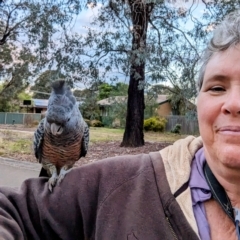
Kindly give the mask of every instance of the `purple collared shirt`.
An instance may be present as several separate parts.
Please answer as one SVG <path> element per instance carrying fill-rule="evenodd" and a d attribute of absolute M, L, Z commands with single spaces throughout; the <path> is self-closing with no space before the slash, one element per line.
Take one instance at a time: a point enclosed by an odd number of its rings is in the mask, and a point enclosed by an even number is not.
<path fill-rule="evenodd" d="M 192 201 L 193 205 L 192 205 L 195 218 L 197 223 L 199 236 L 203 240 L 210 240 L 210 230 L 208 222 L 206 216 L 206 214 L 204 206 L 204 202 L 210 199 L 212 195 L 209 187 L 206 181 L 203 170 L 203 166 L 206 160 L 204 154 L 203 147 L 196 152 L 196 153 L 191 166 L 191 172 L 190 176 L 189 185 L 191 192 Z"/>

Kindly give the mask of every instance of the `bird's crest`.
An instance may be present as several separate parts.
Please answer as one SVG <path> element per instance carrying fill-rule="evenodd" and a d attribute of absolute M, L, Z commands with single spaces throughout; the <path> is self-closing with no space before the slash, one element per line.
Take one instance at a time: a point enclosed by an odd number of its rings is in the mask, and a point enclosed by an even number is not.
<path fill-rule="evenodd" d="M 55 94 L 64 94 L 66 90 L 70 90 L 70 89 L 66 84 L 65 80 L 58 80 L 54 82 L 51 84 L 51 86 Z"/>
<path fill-rule="evenodd" d="M 62 103 L 66 102 L 66 99 L 68 99 L 74 104 L 76 103 L 76 99 L 72 93 L 70 87 L 68 86 L 66 81 L 62 79 L 59 79 L 51 84 L 52 89 L 52 93 L 50 98 L 52 97 L 54 99 L 58 99 L 57 102 L 61 101 Z M 61 95 L 61 98 L 55 98 L 60 95 Z"/>

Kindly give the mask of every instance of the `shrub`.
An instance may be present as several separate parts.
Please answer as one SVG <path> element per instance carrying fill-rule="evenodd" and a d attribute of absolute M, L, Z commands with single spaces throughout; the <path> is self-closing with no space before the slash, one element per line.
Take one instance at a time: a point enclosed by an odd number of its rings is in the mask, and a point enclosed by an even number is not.
<path fill-rule="evenodd" d="M 39 121 L 37 120 L 33 120 L 32 125 L 33 127 L 34 125 L 34 127 L 39 125 Z"/>
<path fill-rule="evenodd" d="M 106 127 L 112 127 L 113 118 L 109 116 L 103 116 L 101 117 L 103 125 Z"/>
<path fill-rule="evenodd" d="M 181 124 L 176 124 L 175 127 L 171 130 L 171 134 L 172 133 L 180 134 L 181 128 Z"/>
<path fill-rule="evenodd" d="M 95 127 L 102 127 L 103 125 L 101 121 L 97 120 L 94 120 L 90 121 L 90 126 Z"/>
<path fill-rule="evenodd" d="M 144 130 L 146 131 L 163 132 L 165 128 L 167 121 L 165 118 L 154 117 L 144 120 Z"/>
<path fill-rule="evenodd" d="M 84 119 L 84 120 L 88 126 L 89 128 L 91 124 L 89 119 Z"/>

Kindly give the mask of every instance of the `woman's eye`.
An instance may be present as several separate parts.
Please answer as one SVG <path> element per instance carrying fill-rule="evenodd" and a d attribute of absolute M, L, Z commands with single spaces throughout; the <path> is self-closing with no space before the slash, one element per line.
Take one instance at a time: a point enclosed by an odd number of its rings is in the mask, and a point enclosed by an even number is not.
<path fill-rule="evenodd" d="M 214 87 L 213 86 L 210 90 L 210 91 L 217 92 L 225 91 L 226 90 L 222 87 L 218 86 Z"/>

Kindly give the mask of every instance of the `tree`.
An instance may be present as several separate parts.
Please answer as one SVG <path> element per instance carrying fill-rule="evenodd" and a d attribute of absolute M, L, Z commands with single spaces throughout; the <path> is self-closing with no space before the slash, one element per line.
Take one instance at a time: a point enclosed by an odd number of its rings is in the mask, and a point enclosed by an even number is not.
<path fill-rule="evenodd" d="M 19 24 L 28 36 L 28 46 L 33 56 L 37 58 L 35 71 L 31 76 L 44 67 L 48 69 L 53 69 L 66 75 L 66 78 L 85 83 L 90 82 L 103 82 L 108 81 L 115 82 L 121 77 L 129 80 L 126 126 L 121 146 L 140 146 L 144 144 L 143 126 L 144 108 L 144 88 L 150 83 L 156 81 L 160 82 L 172 80 L 175 85 L 190 98 L 196 93 L 193 88 L 197 70 L 197 63 L 202 49 L 212 27 L 222 19 L 228 12 L 238 8 L 240 1 L 186 1 L 186 5 L 176 5 L 181 1 L 129 0 L 109 0 L 108 4 L 104 3 L 93 21 L 93 28 L 89 27 L 85 35 L 72 33 L 70 27 L 66 27 L 74 12 L 78 12 L 82 6 L 82 1 L 77 0 L 67 1 L 41 1 L 41 5 L 37 0 L 27 1 L 18 1 L 25 6 L 18 13 L 31 13 L 26 24 Z M 196 4 L 201 4 L 205 12 L 200 18 L 195 18 Z M 1 3 L 0 8 L 4 7 L 6 2 L 14 4 L 15 1 L 6 0 Z M 59 30 L 60 25 L 64 31 L 58 39 L 56 35 Z M 9 35 L 14 42 L 14 36 L 19 39 L 19 34 L 17 30 L 15 35 Z M 190 28 L 187 23 L 190 19 L 192 23 Z M 6 24 L 0 29 L 8 29 Z M 20 14 L 15 20 L 22 19 Z M 5 12 L 9 13 L 7 6 Z M 55 36 L 57 41 L 53 40 Z M 169 3 L 176 2 L 176 4 Z"/>
<path fill-rule="evenodd" d="M 99 94 L 98 98 L 99 100 L 104 99 L 109 97 L 113 89 L 113 86 L 107 83 L 104 83 L 100 85 L 99 88 Z"/>
<path fill-rule="evenodd" d="M 98 98 L 99 100 L 111 97 L 112 96 L 127 96 L 128 89 L 129 85 L 121 82 L 117 82 L 115 85 L 107 83 L 101 83 L 98 88 L 99 90 L 98 94 Z"/>
<path fill-rule="evenodd" d="M 16 46 L 11 44 L 7 43 L 0 47 L 0 76 L 2 79 L 2 85 L 0 91 L 0 101 L 2 102 L 0 111 L 9 111 L 13 110 L 13 109 L 10 103 L 12 99 L 17 99 L 17 95 L 21 92 L 28 87 L 29 83 L 27 79 L 29 76 L 31 71 L 29 66 L 34 62 L 34 58 L 28 50 L 24 48 L 20 50 L 17 50 Z M 15 64 L 12 63 L 14 58 L 15 62 L 16 60 Z"/>
<path fill-rule="evenodd" d="M 31 70 L 31 66 L 35 61 L 35 57 L 26 48 L 18 49 L 15 45 L 7 43 L 3 45 L 5 46 L 0 47 L 0 76 L 3 80 L 3 84 L 2 88 L 0 92 L 0 97 L 6 97 L 13 96 L 27 87 L 29 83 L 27 79 L 32 74 Z"/>
<path fill-rule="evenodd" d="M 33 98 L 46 99 L 48 99 L 51 91 L 50 83 L 54 81 L 61 78 L 64 78 L 64 75 L 54 70 L 47 70 L 41 74 L 40 75 L 36 80 L 34 85 L 31 87 L 31 91 L 33 91 Z"/>
<path fill-rule="evenodd" d="M 98 87 L 96 83 L 94 83 L 88 88 L 86 88 L 82 90 L 77 90 L 79 89 L 74 90 L 74 94 L 77 99 L 80 103 L 80 107 L 79 107 L 82 114 L 85 119 L 94 120 L 99 120 L 100 118 L 100 112 L 98 104 L 97 106 L 97 102 L 99 99 L 99 90 L 98 92 L 99 85 Z"/>
<path fill-rule="evenodd" d="M 18 94 L 18 98 L 20 101 L 27 100 L 31 100 L 32 98 L 32 97 L 28 92 L 24 91 L 23 91 Z"/>
<path fill-rule="evenodd" d="M 128 90 L 129 85 L 121 82 L 117 82 L 114 86 L 113 84 L 113 88 L 111 92 L 111 96 L 127 96 Z"/>
<path fill-rule="evenodd" d="M 73 26 L 76 15 L 88 1 L 64 0 L 60 1 L 48 0 L 5 0 L 0 2 L 0 77 L 5 81 L 5 85 L 0 93 L 0 97 L 7 94 L 8 90 L 10 86 L 17 91 L 21 91 L 22 85 L 34 81 L 40 72 L 47 67 L 51 69 L 52 57 L 52 53 L 57 45 L 58 39 L 61 38 L 61 31 L 67 28 L 69 29 Z M 62 70 L 57 69 L 59 73 Z"/>
<path fill-rule="evenodd" d="M 229 12 L 235 9 L 239 6 L 239 1 L 230 1 L 230 4 L 223 1 L 197 1 L 186 1 L 186 5 L 182 6 L 177 5 L 179 1 L 145 1 L 133 0 L 125 1 L 109 0 L 107 4 L 103 5 L 93 23 L 101 28 L 101 30 L 89 27 L 87 35 L 83 36 L 75 35 L 71 37 L 69 34 L 66 36 L 67 42 L 64 54 L 65 59 L 68 63 L 68 68 L 73 69 L 74 63 L 82 73 L 85 70 L 90 78 L 92 73 L 98 73 L 94 77 L 105 79 L 109 78 L 111 80 L 117 79 L 116 75 L 122 75 L 129 78 L 128 101 L 128 106 L 124 136 L 121 146 L 129 146 L 136 147 L 144 144 L 143 126 L 144 108 L 144 88 L 148 83 L 156 81 L 169 81 L 170 78 L 174 84 L 174 89 L 180 89 L 183 94 L 189 99 L 196 95 L 195 82 L 197 70 L 197 63 L 200 57 L 201 52 L 205 43 L 211 32 L 209 30 Z M 201 4 L 205 12 L 200 18 L 195 18 L 196 4 Z M 186 27 L 189 20 L 191 21 L 191 26 Z M 175 91 L 177 96 L 180 91 Z M 115 78 L 111 73 L 115 72 Z M 80 59 L 84 57 L 84 62 Z M 174 2 L 177 4 L 170 4 Z"/>
<path fill-rule="evenodd" d="M 89 94 L 89 98 L 88 96 L 87 101 L 85 101 L 80 105 L 80 109 L 82 114 L 85 119 L 94 120 L 100 120 L 100 113 L 99 106 L 97 104 L 97 100 L 98 102 L 97 96 L 92 94 Z"/>
<path fill-rule="evenodd" d="M 20 109 L 20 103 L 24 102 L 22 101 L 25 100 L 30 100 L 31 98 L 31 96 L 27 93 L 25 91 L 25 87 L 22 87 L 21 91 L 18 87 L 17 92 L 12 86 L 8 88 L 7 89 L 0 97 L 0 112 L 8 112 L 19 111 Z M 6 87 L 6 84 L 4 83 L 3 82 L 0 86 L 0 91 L 1 93 L 2 89 Z M 9 96 L 11 93 L 11 99 Z M 5 94 L 5 93 L 7 90 L 7 94 Z M 8 91 L 12 90 L 9 93 Z"/>
<path fill-rule="evenodd" d="M 113 19 L 113 24 L 117 24 L 114 18 L 114 12 L 125 11 L 129 18 L 131 17 L 132 21 L 132 27 L 131 32 L 127 32 L 128 40 L 131 35 L 132 41 L 130 45 L 125 41 L 127 37 L 121 38 L 118 32 L 107 31 L 107 33 L 99 34 L 99 32 L 94 33 L 89 29 L 88 34 L 82 42 L 83 37 L 75 35 L 71 38 L 66 33 L 66 38 L 67 40 L 64 55 L 64 62 L 68 62 L 68 69 L 72 69 L 74 66 L 78 66 L 78 70 L 83 72 L 86 68 L 89 77 L 94 76 L 95 78 L 99 78 L 99 72 L 95 70 L 97 69 L 96 63 L 99 63 L 98 67 L 105 68 L 102 72 L 102 79 L 104 78 L 106 73 L 111 71 L 112 67 L 109 63 L 113 60 L 114 66 L 125 73 L 129 74 L 128 105 L 125 132 L 122 144 L 122 146 L 140 146 L 144 144 L 143 131 L 144 101 L 144 89 L 145 67 L 146 42 L 147 38 L 146 32 L 148 27 L 149 18 L 154 6 L 154 3 L 149 3 L 147 4 L 136 1 L 130 1 L 126 4 L 120 1 L 119 2 L 109 1 L 108 5 L 101 9 L 99 17 L 96 21 L 101 26 L 108 15 L 108 25 Z M 107 54 L 114 51 L 117 52 L 124 52 L 126 55 L 123 62 L 122 58 L 114 59 L 114 54 Z M 90 58 L 90 60 L 83 63 L 80 58 L 83 55 Z M 95 52 L 91 57 L 91 46 L 96 44 Z M 117 44 L 113 44 L 108 38 L 117 39 Z M 120 68 L 118 65 L 118 60 L 123 64 Z M 103 44 L 101 39 L 107 41 Z M 121 25 L 125 25 L 124 21 Z M 106 54 L 109 58 L 105 58 Z M 114 78 L 109 77 L 113 81 Z M 115 45 L 117 48 L 113 49 Z M 119 23 L 121 24 L 121 19 Z"/>
<path fill-rule="evenodd" d="M 129 5 L 133 27 L 132 30 L 132 50 L 130 66 L 130 75 L 128 95 L 127 112 L 126 121 L 126 125 L 122 143 L 121 142 L 121 146 L 130 147 L 128 146 L 135 147 L 144 145 L 143 129 L 144 111 L 145 106 L 144 103 L 144 89 L 143 84 L 145 80 L 145 61 L 144 56 L 146 53 L 147 31 L 150 18 L 152 12 L 154 7 L 154 3 L 152 2 L 143 4 L 142 2 L 129 1 Z"/>

